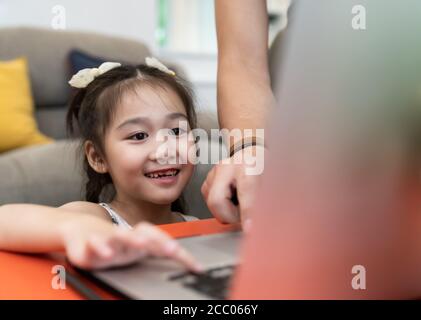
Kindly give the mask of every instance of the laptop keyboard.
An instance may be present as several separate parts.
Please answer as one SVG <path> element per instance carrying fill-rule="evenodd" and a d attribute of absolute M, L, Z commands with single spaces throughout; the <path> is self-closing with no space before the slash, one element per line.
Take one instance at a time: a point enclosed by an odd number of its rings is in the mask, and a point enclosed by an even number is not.
<path fill-rule="evenodd" d="M 191 272 L 187 272 L 170 277 L 170 281 L 176 281 L 180 283 L 184 286 L 191 289 L 215 299 L 226 299 L 229 287 L 231 277 L 234 271 L 235 266 L 225 266 L 221 267 L 209 269 L 204 272 L 200 274 L 195 273 Z"/>

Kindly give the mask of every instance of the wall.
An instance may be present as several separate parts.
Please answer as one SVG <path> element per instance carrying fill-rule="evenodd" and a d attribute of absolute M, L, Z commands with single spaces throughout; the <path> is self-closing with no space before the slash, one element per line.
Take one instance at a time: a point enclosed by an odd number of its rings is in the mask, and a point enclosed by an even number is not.
<path fill-rule="evenodd" d="M 93 31 L 132 38 L 146 42 L 151 48 L 155 49 L 155 40 L 154 36 L 155 28 L 155 0 L 121 0 L 117 1 L 91 0 L 88 1 L 80 0 L 0 0 L 0 27 L 22 25 L 27 25 L 51 28 L 53 19 L 55 15 L 52 11 L 55 5 L 59 5 L 65 8 L 66 18 L 66 28 L 69 30 L 86 30 Z"/>
<path fill-rule="evenodd" d="M 58 5 L 65 9 L 65 22 L 67 30 L 85 30 L 130 38 L 145 42 L 157 56 L 161 56 L 169 60 L 175 61 L 184 67 L 193 85 L 201 108 L 214 110 L 216 106 L 216 54 L 201 53 L 199 52 L 181 53 L 179 44 L 173 43 L 172 47 L 164 51 L 159 49 L 156 43 L 155 34 L 157 23 L 157 0 L 121 0 L 117 1 L 99 0 L 0 0 L 0 27 L 25 25 L 48 28 L 52 28 L 57 12 L 53 12 L 54 7 Z M 173 25 L 173 35 L 177 35 L 177 28 Z M 210 10 L 208 19 L 213 19 L 213 12 Z M 178 11 L 187 7 L 179 5 Z M 180 41 L 184 41 L 185 37 L 179 37 Z"/>

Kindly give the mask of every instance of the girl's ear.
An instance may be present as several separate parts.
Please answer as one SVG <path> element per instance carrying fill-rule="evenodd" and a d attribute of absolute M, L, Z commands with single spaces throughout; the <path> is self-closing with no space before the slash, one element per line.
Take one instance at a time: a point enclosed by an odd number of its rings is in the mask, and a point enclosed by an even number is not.
<path fill-rule="evenodd" d="M 100 154 L 96 149 L 92 141 L 89 140 L 84 143 L 84 148 L 85 154 L 90 165 L 92 169 L 99 173 L 103 174 L 108 172 L 107 164 Z"/>

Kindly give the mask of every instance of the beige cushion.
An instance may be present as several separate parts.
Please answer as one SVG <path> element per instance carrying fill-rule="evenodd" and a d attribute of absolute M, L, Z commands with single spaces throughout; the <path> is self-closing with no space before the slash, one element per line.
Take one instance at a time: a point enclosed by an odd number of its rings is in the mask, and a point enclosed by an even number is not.
<path fill-rule="evenodd" d="M 47 145 L 23 148 L 11 152 L 3 153 L 0 157 L 0 175 L 2 178 L 0 185 L 0 204 L 11 203 L 33 203 L 57 206 L 67 202 L 81 199 L 82 191 L 80 170 L 77 165 L 79 162 L 75 160 L 75 154 L 76 144 L 65 141 L 60 141 L 55 143 Z"/>

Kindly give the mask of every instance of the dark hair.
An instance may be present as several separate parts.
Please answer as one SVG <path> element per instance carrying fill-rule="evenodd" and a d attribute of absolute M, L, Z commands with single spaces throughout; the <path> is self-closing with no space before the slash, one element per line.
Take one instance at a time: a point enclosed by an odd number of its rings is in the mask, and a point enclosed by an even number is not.
<path fill-rule="evenodd" d="M 138 89 L 140 83 L 158 86 L 164 90 L 171 89 L 179 96 L 185 108 L 189 125 L 193 130 L 196 126 L 196 117 L 193 94 L 187 82 L 178 76 L 168 74 L 158 69 L 144 65 L 125 65 L 113 69 L 97 77 L 85 88 L 77 90 L 71 100 L 66 120 L 68 134 L 73 137 L 77 131 L 81 139 L 80 152 L 84 152 L 83 147 L 85 142 L 90 140 L 98 152 L 104 157 L 104 150 L 103 137 L 115 113 L 115 109 L 125 93 Z M 102 192 L 107 185 L 112 184 L 111 176 L 107 173 L 101 174 L 95 171 L 90 165 L 85 154 L 83 164 L 87 177 L 85 188 L 85 200 L 91 202 L 98 203 Z M 185 205 L 182 196 L 170 205 L 173 211 L 183 211 Z"/>

